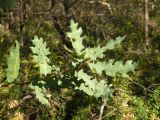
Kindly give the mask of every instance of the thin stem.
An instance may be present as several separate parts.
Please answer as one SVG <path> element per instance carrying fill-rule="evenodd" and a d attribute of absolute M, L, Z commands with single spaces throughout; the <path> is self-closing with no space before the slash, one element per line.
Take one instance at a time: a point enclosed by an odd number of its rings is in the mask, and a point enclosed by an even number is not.
<path fill-rule="evenodd" d="M 104 100 L 103 99 L 103 103 L 100 108 L 100 114 L 98 120 L 102 120 L 104 118 L 102 118 L 105 105 L 106 105 L 106 101 Z"/>

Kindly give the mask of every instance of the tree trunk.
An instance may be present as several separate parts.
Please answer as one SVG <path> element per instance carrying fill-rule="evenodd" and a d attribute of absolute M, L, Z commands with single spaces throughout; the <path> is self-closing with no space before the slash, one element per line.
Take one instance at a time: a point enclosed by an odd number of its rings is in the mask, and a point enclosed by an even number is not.
<path fill-rule="evenodd" d="M 23 21 L 24 23 L 23 19 L 24 21 L 23 16 L 23 0 L 20 0 L 20 9 L 19 18 L 20 22 L 19 20 L 20 27 L 19 31 L 20 29 L 19 33 L 20 31 L 19 35 L 20 33 L 20 39 L 21 44 L 22 48 L 24 44 L 23 37 L 23 29 L 24 25 Z"/>
<path fill-rule="evenodd" d="M 144 0 L 145 7 L 144 14 L 144 33 L 145 47 L 145 52 L 149 46 L 149 33 L 148 35 L 149 31 L 148 27 L 149 17 L 148 4 L 148 0 Z"/>

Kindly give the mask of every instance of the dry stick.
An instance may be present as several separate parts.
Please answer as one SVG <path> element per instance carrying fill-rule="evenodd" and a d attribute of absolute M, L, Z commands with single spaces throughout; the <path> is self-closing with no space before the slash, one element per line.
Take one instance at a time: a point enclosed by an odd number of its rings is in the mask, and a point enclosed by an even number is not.
<path fill-rule="evenodd" d="M 56 4 L 56 0 L 51 0 L 51 5 L 52 19 L 53 24 L 55 28 L 59 34 L 62 41 L 62 43 L 64 43 L 68 48 L 72 48 L 71 44 L 67 39 L 66 35 L 62 27 L 62 26 L 58 21 L 58 19 L 55 13 L 54 8 Z"/>
<path fill-rule="evenodd" d="M 102 119 L 106 117 L 110 117 L 108 116 L 115 114 L 113 113 L 119 109 L 113 108 L 113 110 L 109 112 L 104 116 L 103 117 Z"/>
<path fill-rule="evenodd" d="M 79 2 L 79 0 L 75 0 L 68 5 L 67 6 L 68 1 L 64 0 L 63 3 L 63 5 L 65 9 L 65 13 L 67 13 L 70 8 L 75 4 L 78 2 Z"/>
<path fill-rule="evenodd" d="M 111 15 L 113 15 L 113 12 L 110 4 L 106 2 L 102 1 L 87 1 L 83 0 L 80 2 L 86 2 L 90 4 L 100 4 L 104 6 L 107 6 L 108 10 L 109 10 Z"/>
<path fill-rule="evenodd" d="M 131 79 L 132 78 L 128 77 L 131 82 L 137 85 L 145 90 L 145 92 L 147 91 L 150 92 L 154 92 L 149 89 L 140 84 L 139 84 Z"/>
<path fill-rule="evenodd" d="M 102 120 L 102 117 L 105 105 L 106 105 L 106 101 L 103 100 L 103 103 L 100 108 L 100 114 L 98 120 Z"/>
<path fill-rule="evenodd" d="M 155 83 L 157 84 L 153 84 L 149 85 L 148 89 L 158 86 L 160 86 L 160 83 Z"/>
<path fill-rule="evenodd" d="M 4 83 L 0 83 L 0 87 L 11 87 L 15 85 L 24 85 L 32 83 L 32 81 L 27 81 L 29 82 L 21 82 L 23 83 L 14 82 L 6 84 Z"/>
<path fill-rule="evenodd" d="M 28 95 L 24 97 L 23 97 L 22 101 L 20 103 L 13 107 L 8 110 L 9 112 L 9 116 L 11 117 L 17 109 L 21 106 L 26 102 L 34 98 L 33 95 Z"/>
<path fill-rule="evenodd" d="M 116 91 L 120 92 L 118 91 L 131 95 L 132 95 L 134 94 L 130 92 L 122 89 L 120 88 L 116 88 L 112 90 Z"/>
<path fill-rule="evenodd" d="M 139 55 L 143 55 L 143 52 L 142 52 L 138 50 L 136 51 L 127 51 L 123 53 L 126 54 L 134 54 Z"/>

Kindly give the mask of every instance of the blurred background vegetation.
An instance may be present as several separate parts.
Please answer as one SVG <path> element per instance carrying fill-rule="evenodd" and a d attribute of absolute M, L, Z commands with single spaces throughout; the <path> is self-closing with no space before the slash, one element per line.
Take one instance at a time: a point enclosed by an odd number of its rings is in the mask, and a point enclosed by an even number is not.
<path fill-rule="evenodd" d="M 67 39 L 65 35 L 69 28 L 68 28 L 70 20 L 73 19 L 83 28 L 84 32 L 87 37 L 85 41 L 86 46 L 92 46 L 98 44 L 104 45 L 108 42 L 109 38 L 113 38 L 126 35 L 126 39 L 123 43 L 120 50 L 116 50 L 106 53 L 106 59 L 122 59 L 124 60 L 131 59 L 139 63 L 138 64 L 135 74 L 131 75 L 133 80 L 121 79 L 117 81 L 110 81 L 115 87 L 113 99 L 109 100 L 105 108 L 103 116 L 103 120 L 160 120 L 160 40 L 160 0 L 0 0 L 0 84 L 4 83 L 5 77 L 6 58 L 10 48 L 17 39 L 21 44 L 21 75 L 18 83 L 0 86 L 0 119 L 7 120 L 11 115 L 7 113 L 10 111 L 11 106 L 15 106 L 19 103 L 23 103 L 16 109 L 17 113 L 14 113 L 14 120 L 96 120 L 99 112 L 100 101 L 88 96 L 81 92 L 76 92 L 71 88 L 55 88 L 53 79 L 45 77 L 51 86 L 49 90 L 53 97 L 51 101 L 51 108 L 41 105 L 35 98 L 24 101 L 24 97 L 32 92 L 24 85 L 29 81 L 35 79 L 36 71 L 30 66 L 33 64 L 30 56 L 31 52 L 29 48 L 35 34 L 44 38 L 50 48 L 52 61 L 64 71 L 61 72 L 67 72 L 66 68 L 69 67 L 66 63 L 73 57 L 64 51 L 63 45 L 71 47 L 70 43 Z M 148 19 L 145 18 L 148 13 Z"/>

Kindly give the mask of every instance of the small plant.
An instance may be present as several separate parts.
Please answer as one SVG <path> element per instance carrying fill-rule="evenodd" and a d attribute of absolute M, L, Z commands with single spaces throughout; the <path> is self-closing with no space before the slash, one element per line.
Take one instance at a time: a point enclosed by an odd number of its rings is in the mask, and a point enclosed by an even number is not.
<path fill-rule="evenodd" d="M 77 78 L 77 80 L 72 82 L 72 84 L 76 90 L 80 90 L 87 94 L 87 95 L 92 96 L 96 98 L 102 98 L 103 102 L 100 112 L 99 120 L 102 118 L 103 111 L 105 104 L 109 98 L 113 97 L 112 93 L 113 91 L 111 87 L 113 85 L 109 84 L 108 85 L 107 76 L 109 76 L 115 79 L 117 77 L 125 77 L 125 78 L 129 77 L 128 72 L 134 72 L 136 65 L 132 60 L 129 60 L 125 62 L 112 60 L 112 59 L 105 61 L 102 59 L 105 57 L 105 53 L 107 50 L 111 50 L 115 48 L 115 46 L 121 44 L 121 42 L 126 38 L 124 37 L 117 37 L 116 40 L 110 40 L 107 45 L 102 46 L 98 45 L 92 48 L 88 47 L 86 48 L 83 44 L 85 36 L 82 36 L 83 32 L 82 27 L 78 28 L 78 23 L 76 23 L 72 20 L 71 19 L 70 28 L 70 32 L 67 32 L 67 36 L 71 42 L 74 49 L 72 50 L 69 49 L 64 46 L 71 54 L 76 54 L 74 58 L 75 59 L 70 60 L 71 65 L 73 66 L 69 69 L 75 69 L 75 70 L 74 74 L 69 77 L 70 79 L 75 78 Z M 38 81 L 34 81 L 29 84 L 29 88 L 33 90 L 36 97 L 42 104 L 50 106 L 49 100 L 48 99 L 51 95 L 47 93 L 47 84 L 45 80 L 41 80 L 41 78 L 44 78 L 48 76 L 52 75 L 54 81 L 57 77 L 56 75 L 55 78 L 52 74 L 58 70 L 59 73 L 61 71 L 59 67 L 55 65 L 50 66 L 50 63 L 54 63 L 49 59 L 50 51 L 47 47 L 46 41 L 45 43 L 42 38 L 38 38 L 36 35 L 32 41 L 32 42 L 34 46 L 30 47 L 33 54 L 33 61 L 38 65 L 39 71 L 40 76 Z M 8 58 L 8 63 L 7 61 L 8 68 L 6 69 L 7 73 L 6 75 L 7 77 L 7 81 L 11 83 L 12 82 L 13 82 L 17 79 L 19 74 L 20 64 L 19 45 L 17 41 L 16 42 L 16 47 L 12 47 L 10 51 L 10 55 Z M 63 83 L 62 79 L 61 78 L 66 75 L 64 74 L 58 73 L 61 74 L 58 81 Z M 80 85 L 76 85 L 77 81 L 79 81 L 83 81 Z M 63 86 L 63 84 L 59 84 L 59 85 Z M 83 64 L 84 68 L 81 67 Z"/>
<path fill-rule="evenodd" d="M 104 52 L 106 52 L 106 50 L 110 50 L 115 48 L 115 46 L 119 44 L 123 41 L 125 37 L 117 37 L 116 40 L 110 40 L 109 43 L 102 47 L 99 45 L 95 47 L 91 48 L 90 47 L 86 48 L 85 47 L 83 44 L 84 38 L 82 35 L 83 32 L 81 26 L 79 29 L 78 27 L 78 23 L 75 23 L 72 19 L 71 21 L 70 28 L 71 32 L 68 32 L 67 35 L 69 37 L 73 47 L 74 48 L 77 55 L 77 58 L 75 58 L 76 62 L 77 60 L 78 62 L 71 63 L 74 64 L 74 67 L 79 64 L 85 61 L 89 67 L 90 68 L 86 70 L 84 69 L 76 70 L 75 72 L 75 76 L 79 79 L 77 80 L 82 80 L 85 82 L 81 84 L 80 87 L 76 86 L 75 89 L 78 89 L 83 91 L 87 94 L 91 96 L 93 96 L 97 98 L 102 97 L 105 101 L 109 100 L 107 99 L 112 96 L 112 91 L 107 83 L 107 79 L 102 77 L 103 72 L 106 76 L 116 77 L 119 73 L 121 77 L 128 77 L 128 72 L 133 71 L 133 73 L 136 65 L 136 63 L 134 63 L 130 60 L 125 62 L 125 64 L 124 65 L 122 61 L 116 61 L 116 62 L 113 60 L 103 61 L 103 62 L 98 59 L 103 58 L 105 57 Z M 83 72 L 86 71 L 88 72 Z M 96 74 L 98 75 L 93 75 Z M 90 72 L 90 76 L 89 74 Z"/>

